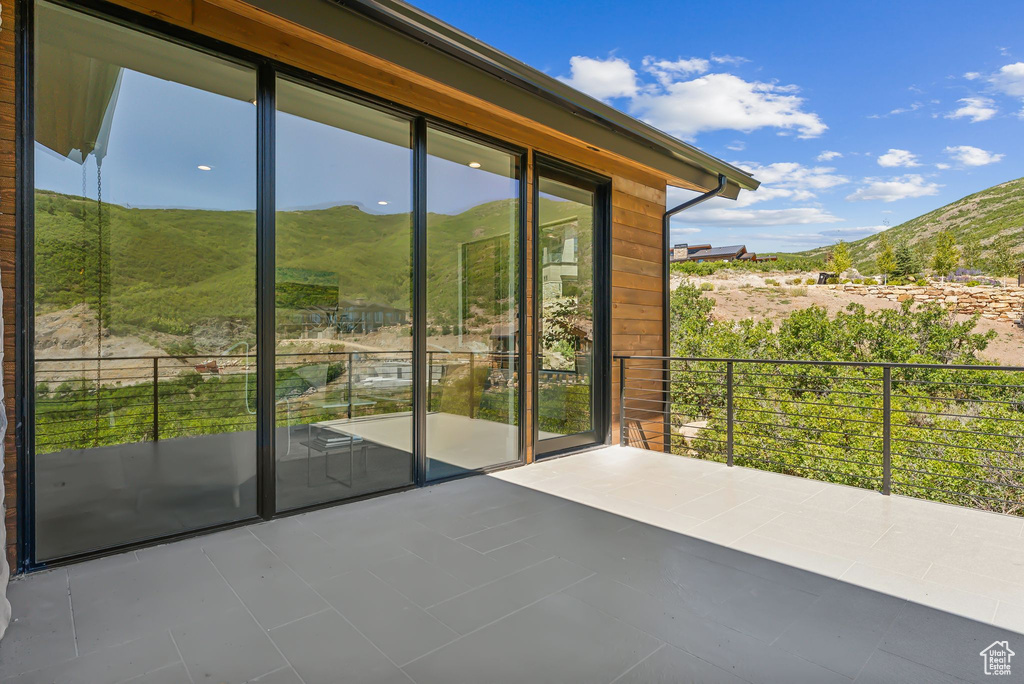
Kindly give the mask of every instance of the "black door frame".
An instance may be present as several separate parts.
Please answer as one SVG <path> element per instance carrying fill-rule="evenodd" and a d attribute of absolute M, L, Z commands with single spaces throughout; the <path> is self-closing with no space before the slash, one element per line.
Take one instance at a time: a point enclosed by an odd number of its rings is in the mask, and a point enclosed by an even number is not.
<path fill-rule="evenodd" d="M 610 335 L 610 314 L 611 292 L 610 266 L 611 180 L 588 170 L 542 154 L 535 154 L 533 169 L 533 208 L 532 225 L 533 259 L 534 339 L 532 359 L 533 437 L 536 458 L 543 458 L 610 443 L 611 416 L 610 385 L 611 352 Z M 539 406 L 540 338 L 538 332 L 541 315 L 541 290 L 539 236 L 539 182 L 541 177 L 550 178 L 594 193 L 594 233 L 593 270 L 594 288 L 593 355 L 591 409 L 593 427 L 591 431 L 542 440 L 539 437 Z"/>
<path fill-rule="evenodd" d="M 516 158 L 519 214 L 515 243 L 518 252 L 517 320 L 521 331 L 526 329 L 526 320 L 527 149 L 416 111 L 335 81 L 100 0 L 46 0 L 47 2 L 249 67 L 255 70 L 257 107 L 256 146 L 256 296 L 257 378 L 256 475 L 257 504 L 255 516 L 39 562 L 35 557 L 34 416 L 34 114 L 34 0 L 17 0 L 15 29 L 16 79 L 16 187 L 15 418 L 17 461 L 17 573 L 39 570 L 217 531 L 371 498 L 426 485 L 426 241 L 427 237 L 426 176 L 426 135 L 430 127 L 508 152 Z M 413 472 L 410 484 L 364 495 L 278 511 L 276 503 L 274 416 L 275 352 L 275 216 L 276 81 L 279 76 L 412 120 L 413 225 L 412 229 L 413 323 Z M 520 446 L 515 459 L 428 482 L 432 484 L 525 464 L 528 442 L 523 374 L 518 372 L 517 422 Z M 516 344 L 519 369 L 525 368 L 523 335 Z"/>

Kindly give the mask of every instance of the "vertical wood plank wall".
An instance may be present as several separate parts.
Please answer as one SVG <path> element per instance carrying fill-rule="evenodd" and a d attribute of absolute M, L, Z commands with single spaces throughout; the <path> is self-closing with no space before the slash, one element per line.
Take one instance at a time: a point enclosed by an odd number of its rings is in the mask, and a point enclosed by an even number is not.
<path fill-rule="evenodd" d="M 666 182 L 655 177 L 636 173 L 628 175 L 614 175 L 612 195 L 612 266 L 611 329 L 613 355 L 661 355 L 663 351 L 662 217 L 665 210 Z M 661 400 L 661 386 L 652 373 L 636 371 L 626 383 L 632 396 Z M 627 418 L 638 418 L 651 447 L 657 449 L 662 445 L 663 424 L 658 416 L 646 415 L 630 408 Z M 619 362 L 612 362 L 612 440 L 617 443 L 619 434 Z M 650 377 L 648 382 L 633 378 L 639 375 Z M 627 398 L 627 408 L 632 405 Z"/>
<path fill-rule="evenodd" d="M 665 207 L 666 179 L 656 172 L 524 120 L 519 116 L 342 45 L 301 27 L 287 26 L 270 16 L 232 0 L 110 0 L 116 4 L 280 60 L 437 117 L 504 140 L 530 150 L 523 181 L 527 184 L 527 239 L 525 243 L 525 330 L 521 331 L 524 357 L 532 360 L 535 324 L 533 217 L 533 151 L 541 152 L 612 178 L 611 285 L 611 354 L 661 355 L 662 347 L 661 217 Z M 7 555 L 14 562 L 17 481 L 13 405 L 14 375 L 15 134 L 13 1 L 2 0 L 3 26 L 0 32 L 0 279 L 3 289 L 5 410 L 11 425 L 4 443 L 6 502 Z M 532 461 L 535 418 L 532 408 L 533 365 L 524 363 L 521 400 L 526 403 L 527 461 Z M 611 364 L 612 439 L 618 442 L 618 366 Z M 660 445 L 662 424 L 657 419 L 641 421 L 652 449 Z M 652 382 L 639 390 L 656 392 L 662 386 Z"/>
<path fill-rule="evenodd" d="M 15 568 L 16 510 L 16 485 L 17 481 L 14 419 L 15 313 L 15 88 L 14 84 L 15 22 L 13 0 L 2 0 L 0 32 L 0 281 L 3 293 L 2 317 L 3 325 L 2 349 L 3 353 L 2 374 L 4 395 L 3 408 L 8 420 L 8 428 L 3 441 L 4 479 L 4 524 L 6 531 L 6 552 L 11 568 Z"/>

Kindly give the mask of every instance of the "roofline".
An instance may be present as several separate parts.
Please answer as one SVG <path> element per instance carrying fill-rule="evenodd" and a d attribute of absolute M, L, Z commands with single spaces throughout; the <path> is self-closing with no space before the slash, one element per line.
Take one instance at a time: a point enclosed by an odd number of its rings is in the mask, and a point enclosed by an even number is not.
<path fill-rule="evenodd" d="M 327 2 L 348 8 L 418 40 L 448 55 L 475 67 L 590 121 L 671 157 L 716 175 L 723 174 L 740 189 L 755 190 L 761 184 L 748 173 L 650 125 L 626 114 L 516 59 L 401 0 L 327 0 Z"/>

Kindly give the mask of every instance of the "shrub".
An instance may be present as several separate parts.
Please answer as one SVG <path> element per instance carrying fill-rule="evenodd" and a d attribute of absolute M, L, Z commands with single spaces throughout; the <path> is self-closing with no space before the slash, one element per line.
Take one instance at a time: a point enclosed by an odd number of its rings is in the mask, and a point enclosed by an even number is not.
<path fill-rule="evenodd" d="M 765 280 L 765 284 L 771 286 L 778 286 L 780 285 L 779 281 L 773 278 L 766 278 Z"/>
<path fill-rule="evenodd" d="M 711 283 L 704 282 L 706 283 L 701 283 L 700 288 L 701 291 L 710 291 L 714 290 L 714 285 Z"/>
<path fill-rule="evenodd" d="M 817 282 L 817 280 L 813 278 L 807 278 L 804 282 L 805 285 L 815 285 Z"/>

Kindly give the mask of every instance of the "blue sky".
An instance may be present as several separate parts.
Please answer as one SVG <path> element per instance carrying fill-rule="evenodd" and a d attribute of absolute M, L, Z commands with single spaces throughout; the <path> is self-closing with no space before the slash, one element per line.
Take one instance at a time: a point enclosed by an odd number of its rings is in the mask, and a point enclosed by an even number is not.
<path fill-rule="evenodd" d="M 1001 0 L 987 3 L 937 2 L 683 2 L 531 1 L 499 4 L 460 0 L 413 0 L 419 7 L 545 72 L 558 77 L 717 156 L 751 170 L 763 182 L 762 190 L 738 202 L 716 200 L 685 214 L 672 224 L 675 242 L 744 243 L 754 250 L 795 250 L 868 235 L 995 184 L 1024 174 L 1024 2 Z M 670 201 L 683 199 L 688 192 L 671 192 Z"/>

